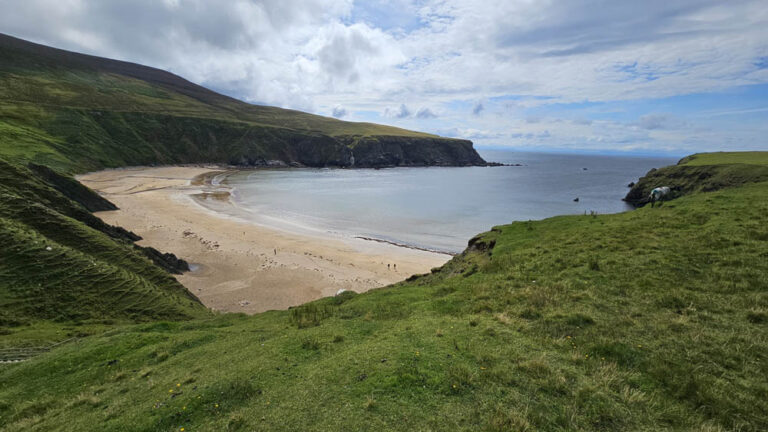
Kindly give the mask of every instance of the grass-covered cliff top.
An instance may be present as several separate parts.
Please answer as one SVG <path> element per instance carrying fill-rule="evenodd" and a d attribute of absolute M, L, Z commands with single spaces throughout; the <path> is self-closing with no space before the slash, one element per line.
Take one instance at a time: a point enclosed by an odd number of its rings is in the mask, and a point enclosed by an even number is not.
<path fill-rule="evenodd" d="M 746 184 L 768 181 L 768 152 L 717 152 L 693 154 L 682 159 L 677 164 L 652 170 L 634 184 L 624 199 L 629 203 L 638 206 L 647 205 L 649 194 L 654 188 L 666 186 L 671 188 L 671 194 L 668 198 L 672 199 L 699 192 L 707 192 L 736 187 Z"/>
<path fill-rule="evenodd" d="M 612 215 L 565 216 L 500 226 L 476 238 L 469 250 L 432 274 L 360 295 L 347 293 L 292 309 L 250 316 L 228 315 L 183 321 L 114 326 L 107 332 L 64 345 L 25 363 L 0 366 L 0 425 L 7 430 L 119 430 L 148 431 L 253 430 L 626 430 L 755 431 L 768 429 L 768 255 L 768 182 L 763 181 L 711 192 L 695 192 L 653 208 Z"/>
<path fill-rule="evenodd" d="M 685 157 L 679 163 L 679 165 L 691 166 L 714 165 L 737 164 L 760 165 L 768 165 L 768 152 L 752 151 L 747 151 L 743 152 L 724 152 L 702 153 L 695 154 Z"/>

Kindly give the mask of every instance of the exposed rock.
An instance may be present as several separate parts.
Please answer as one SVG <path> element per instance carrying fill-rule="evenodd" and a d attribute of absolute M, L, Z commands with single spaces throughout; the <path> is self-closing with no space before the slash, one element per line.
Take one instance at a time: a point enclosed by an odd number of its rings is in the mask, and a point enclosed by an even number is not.
<path fill-rule="evenodd" d="M 468 241 L 467 251 L 487 252 L 490 253 L 495 246 L 496 242 L 495 238 L 490 239 L 486 238 L 485 232 L 476 236 L 472 238 Z"/>
<path fill-rule="evenodd" d="M 474 149 L 471 141 L 436 137 L 373 136 L 368 137 L 338 137 L 339 142 L 345 145 L 351 151 L 346 159 L 347 164 L 342 166 L 369 167 L 422 166 L 483 166 L 487 164 Z"/>
<path fill-rule="evenodd" d="M 487 167 L 499 167 L 503 166 L 512 167 L 518 167 L 523 166 L 525 165 L 519 163 L 511 164 L 495 162 L 488 162 L 484 165 Z"/>
<path fill-rule="evenodd" d="M 190 270 L 189 264 L 185 260 L 181 259 L 170 253 L 163 253 L 154 248 L 135 245 L 133 245 L 146 256 L 152 260 L 155 264 L 172 274 L 180 274 Z"/>

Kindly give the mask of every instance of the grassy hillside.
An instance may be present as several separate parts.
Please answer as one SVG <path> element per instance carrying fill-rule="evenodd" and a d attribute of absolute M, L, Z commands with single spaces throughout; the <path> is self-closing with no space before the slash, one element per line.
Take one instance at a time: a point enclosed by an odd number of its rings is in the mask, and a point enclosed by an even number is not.
<path fill-rule="evenodd" d="M 441 138 L 433 135 L 370 123 L 355 123 L 273 107 L 253 105 L 216 93 L 164 71 L 140 65 L 74 53 L 38 45 L 0 34 L 0 132 L 0 156 L 12 160 L 32 161 L 70 171 L 84 171 L 125 165 L 212 162 L 253 165 L 270 159 L 316 166 L 354 164 L 353 151 L 358 154 L 356 159 L 384 165 L 434 164 L 463 165 L 484 163 L 468 141 Z M 396 149 L 369 148 L 371 143 L 396 143 Z M 378 161 L 364 156 L 387 154 L 396 156 Z M 411 148 L 403 145 L 403 141 L 415 143 Z M 358 148 L 359 143 L 369 144 Z"/>
<path fill-rule="evenodd" d="M 115 207 L 72 179 L 38 166 L 27 168 L 0 160 L 0 258 L 0 325 L 3 331 L 0 347 L 61 339 L 60 335 L 40 333 L 41 326 L 57 330 L 65 323 L 89 324 L 145 321 L 155 319 L 185 319 L 205 316 L 209 314 L 196 298 L 188 293 L 172 276 L 152 262 L 147 251 L 132 244 L 138 237 L 120 228 L 107 225 L 89 212 Z"/>
<path fill-rule="evenodd" d="M 617 215 L 567 216 L 500 226 L 474 239 L 469 250 L 432 274 L 360 295 L 349 293 L 292 309 L 253 316 L 228 315 L 185 322 L 116 326 L 110 332 L 61 347 L 26 363 L 0 367 L 0 422 L 6 430 L 126 430 L 149 431 L 254 430 L 622 430 L 758 431 L 768 428 L 768 238 L 768 181 L 712 192 L 694 192 L 655 209 L 645 208 Z"/>

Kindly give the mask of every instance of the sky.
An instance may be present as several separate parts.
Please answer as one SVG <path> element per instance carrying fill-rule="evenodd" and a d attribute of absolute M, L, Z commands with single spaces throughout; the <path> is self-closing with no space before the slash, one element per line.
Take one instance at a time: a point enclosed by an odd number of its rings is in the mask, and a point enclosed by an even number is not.
<path fill-rule="evenodd" d="M 0 0 L 0 32 L 61 48 L 163 68 L 209 88 L 249 102 L 291 108 L 352 121 L 369 121 L 471 140 L 479 147 L 555 151 L 615 152 L 680 155 L 702 151 L 733 150 L 768 150 L 768 4 L 763 0 L 561 0 L 401 0 L 379 1 L 323 0 Z"/>

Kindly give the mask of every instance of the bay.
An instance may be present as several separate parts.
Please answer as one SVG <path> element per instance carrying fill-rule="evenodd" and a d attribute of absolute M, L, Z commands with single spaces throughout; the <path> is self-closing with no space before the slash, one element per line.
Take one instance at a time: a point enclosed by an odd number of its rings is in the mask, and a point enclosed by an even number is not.
<path fill-rule="evenodd" d="M 522 165 L 498 167 L 441 167 L 369 169 L 264 169 L 237 171 L 229 174 L 221 181 L 233 189 L 233 201 L 257 221 L 268 224 L 272 222 L 349 237 L 366 237 L 408 246 L 455 253 L 461 252 L 471 237 L 496 225 L 566 214 L 615 213 L 632 209 L 620 199 L 628 192 L 627 184 L 636 180 L 651 168 L 674 164 L 677 159 L 661 157 L 536 153 L 495 150 L 479 151 L 485 160 Z"/>

